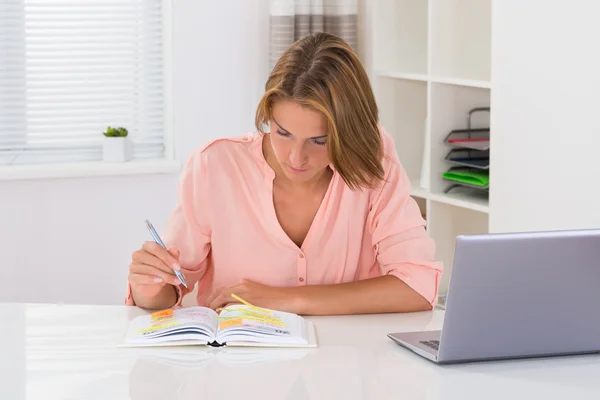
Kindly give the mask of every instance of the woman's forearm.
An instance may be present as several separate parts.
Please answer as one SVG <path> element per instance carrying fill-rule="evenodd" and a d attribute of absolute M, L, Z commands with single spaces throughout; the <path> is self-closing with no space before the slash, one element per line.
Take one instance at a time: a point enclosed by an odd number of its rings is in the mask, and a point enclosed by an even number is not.
<path fill-rule="evenodd" d="M 331 285 L 319 285 L 290 288 L 290 295 L 293 299 L 294 311 L 299 314 L 308 315 L 334 315 L 424 311 L 431 310 L 432 306 L 428 301 L 397 277 L 389 275 L 360 281 Z"/>

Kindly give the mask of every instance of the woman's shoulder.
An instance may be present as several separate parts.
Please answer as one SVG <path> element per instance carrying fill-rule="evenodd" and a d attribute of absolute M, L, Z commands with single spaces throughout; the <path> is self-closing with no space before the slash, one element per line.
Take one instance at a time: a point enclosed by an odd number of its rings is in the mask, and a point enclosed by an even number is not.
<path fill-rule="evenodd" d="M 201 154 L 205 154 L 210 156 L 215 155 L 219 155 L 225 153 L 246 153 L 250 147 L 260 140 L 261 136 L 259 133 L 249 132 L 242 135 L 234 136 L 226 136 L 213 139 L 207 141 L 196 149 L 196 153 Z"/>
<path fill-rule="evenodd" d="M 238 163 L 246 159 L 251 160 L 255 155 L 257 148 L 262 149 L 261 142 L 262 135 L 258 133 L 249 132 L 242 135 L 234 136 L 226 136 L 210 139 L 194 150 L 190 156 L 190 161 L 201 161 L 204 163 L 221 163 L 230 161 Z"/>
<path fill-rule="evenodd" d="M 241 172 L 248 173 L 253 170 L 259 171 L 257 159 L 257 155 L 262 154 L 261 135 L 254 133 L 248 133 L 243 135 L 216 138 L 209 140 L 192 150 L 183 163 L 180 173 L 180 181 L 184 186 L 193 187 L 199 187 L 205 185 L 211 185 L 216 182 L 235 182 L 240 181 L 231 178 L 237 176 L 244 176 Z"/>

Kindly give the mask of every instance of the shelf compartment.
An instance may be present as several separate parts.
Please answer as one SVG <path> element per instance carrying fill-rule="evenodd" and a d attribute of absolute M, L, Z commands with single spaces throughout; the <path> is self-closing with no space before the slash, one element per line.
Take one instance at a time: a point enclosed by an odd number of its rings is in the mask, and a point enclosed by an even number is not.
<path fill-rule="evenodd" d="M 428 1 L 418 0 L 378 0 L 373 2 L 375 21 L 373 33 L 374 63 L 374 69 L 378 71 L 402 71 L 406 73 L 427 74 L 428 16 Z"/>
<path fill-rule="evenodd" d="M 453 79 L 483 82 L 490 82 L 491 72 L 491 0 L 430 0 L 431 12 L 431 75 L 444 77 L 449 80 Z"/>
<path fill-rule="evenodd" d="M 451 273 L 455 247 L 455 240 L 457 236 L 462 234 L 487 233 L 489 226 L 489 215 L 485 213 L 451 204 L 440 202 L 435 199 L 431 199 L 428 205 L 428 215 L 429 221 L 428 228 L 428 232 L 436 244 L 436 259 L 441 260 L 444 264 L 444 271 L 440 288 L 440 294 L 444 295 L 447 291 L 449 279 Z"/>
<path fill-rule="evenodd" d="M 448 152 L 454 149 L 463 149 L 467 146 L 482 151 L 489 149 L 490 127 L 490 112 L 473 112 L 473 110 L 482 110 L 490 107 L 490 90 L 486 89 L 451 85 L 438 83 L 431 83 L 430 126 L 431 144 L 430 161 L 430 188 L 433 193 L 443 193 L 449 184 L 442 176 L 452 165 L 448 163 Z M 466 138 L 472 140 L 465 143 Z"/>
<path fill-rule="evenodd" d="M 415 182 L 420 179 L 423 157 L 423 152 L 425 137 L 425 124 L 427 109 L 427 83 L 418 81 L 402 80 L 377 76 L 374 82 L 374 89 L 380 113 L 380 121 L 385 130 L 392 136 L 395 142 L 395 146 L 399 159 L 411 182 Z"/>

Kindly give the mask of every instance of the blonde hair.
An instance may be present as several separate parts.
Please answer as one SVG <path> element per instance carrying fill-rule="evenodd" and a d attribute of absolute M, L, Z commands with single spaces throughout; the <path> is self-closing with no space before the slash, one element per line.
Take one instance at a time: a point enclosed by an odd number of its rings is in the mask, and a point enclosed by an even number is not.
<path fill-rule="evenodd" d="M 257 108 L 255 119 L 256 128 L 264 134 L 263 127 L 272 117 L 271 110 L 274 103 L 280 100 L 290 100 L 320 112 L 326 117 L 328 126 L 327 144 L 329 157 L 335 169 L 351 189 L 362 187 L 372 187 L 385 177 L 381 162 L 382 152 L 381 136 L 378 129 L 378 109 L 368 77 L 358 57 L 348 44 L 339 37 L 325 33 L 315 33 L 299 39 L 284 52 L 274 67 L 265 85 L 265 92 Z"/>

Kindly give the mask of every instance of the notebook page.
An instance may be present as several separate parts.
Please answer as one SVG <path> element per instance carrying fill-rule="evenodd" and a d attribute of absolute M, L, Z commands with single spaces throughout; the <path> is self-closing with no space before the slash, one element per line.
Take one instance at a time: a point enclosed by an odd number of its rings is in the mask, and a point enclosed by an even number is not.
<path fill-rule="evenodd" d="M 275 343 L 308 343 L 308 338 L 306 324 L 303 318 L 295 314 L 244 305 L 232 305 L 223 310 L 220 314 L 218 318 L 219 331 L 217 337 L 219 343 L 223 343 L 227 341 L 255 341 Z"/>
<path fill-rule="evenodd" d="M 138 343 L 190 339 L 199 339 L 212 340 L 217 324 L 217 316 L 216 312 L 208 308 L 200 307 L 188 307 L 190 308 L 172 309 L 168 309 L 137 317 L 131 323 L 126 338 L 126 342 Z"/>

